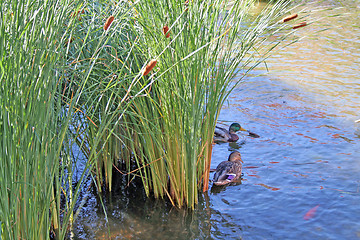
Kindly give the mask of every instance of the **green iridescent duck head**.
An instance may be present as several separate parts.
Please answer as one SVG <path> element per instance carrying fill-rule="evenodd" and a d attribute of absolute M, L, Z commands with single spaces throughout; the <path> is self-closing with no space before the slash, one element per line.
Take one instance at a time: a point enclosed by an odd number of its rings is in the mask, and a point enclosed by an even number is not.
<path fill-rule="evenodd" d="M 243 131 L 247 132 L 249 136 L 255 138 L 259 138 L 260 136 L 243 128 L 239 123 L 232 123 L 229 128 L 229 133 L 232 134 L 236 133 L 238 131 Z"/>

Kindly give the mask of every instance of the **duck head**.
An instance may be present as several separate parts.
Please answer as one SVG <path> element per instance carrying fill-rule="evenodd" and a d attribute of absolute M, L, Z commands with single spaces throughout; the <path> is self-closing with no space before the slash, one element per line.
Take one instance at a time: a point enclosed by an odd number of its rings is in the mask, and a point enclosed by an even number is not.
<path fill-rule="evenodd" d="M 232 123 L 229 128 L 229 132 L 232 133 L 236 133 L 238 131 L 247 131 L 246 129 L 242 128 L 240 124 L 238 123 Z"/>
<path fill-rule="evenodd" d="M 234 134 L 238 131 L 242 131 L 247 132 L 249 136 L 255 138 L 259 138 L 260 136 L 243 128 L 239 123 L 232 123 L 229 128 L 229 132 L 233 137 L 233 133 Z M 235 139 L 238 140 L 238 139 L 239 138 Z"/>
<path fill-rule="evenodd" d="M 243 161 L 242 161 L 240 152 L 236 151 L 232 152 L 229 156 L 228 161 L 234 162 L 239 161 L 243 163 Z"/>

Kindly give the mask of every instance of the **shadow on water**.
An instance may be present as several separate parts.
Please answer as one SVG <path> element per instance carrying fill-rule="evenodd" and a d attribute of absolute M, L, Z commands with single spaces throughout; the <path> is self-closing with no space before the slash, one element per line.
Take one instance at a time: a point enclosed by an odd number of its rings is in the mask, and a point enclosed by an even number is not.
<path fill-rule="evenodd" d="M 247 129 L 259 134 L 260 138 L 245 137 L 237 143 L 214 145 L 211 169 L 228 158 L 231 151 L 236 150 L 241 152 L 244 162 L 242 183 L 224 187 L 212 187 L 208 193 L 200 194 L 199 203 L 194 212 L 176 209 L 164 200 L 156 200 L 146 197 L 136 179 L 128 185 L 124 176 L 118 178 L 112 194 L 105 195 L 103 199 L 108 221 L 94 190 L 75 225 L 74 239 L 276 239 L 356 239 L 360 239 L 360 123 L 353 123 L 359 117 L 359 79 L 360 33 L 359 24 L 360 9 L 354 1 L 343 1 L 349 7 L 342 10 L 349 13 L 346 18 L 324 19 L 329 26 L 336 26 L 321 35 L 306 39 L 281 51 L 267 61 L 271 71 L 267 76 L 265 69 L 259 69 L 233 92 L 220 115 L 220 123 L 228 127 L 232 122 L 239 122 Z M 297 35 L 321 26 L 314 24 L 300 30 Z M 327 1 L 326 4 L 335 4 L 336 1 Z"/>

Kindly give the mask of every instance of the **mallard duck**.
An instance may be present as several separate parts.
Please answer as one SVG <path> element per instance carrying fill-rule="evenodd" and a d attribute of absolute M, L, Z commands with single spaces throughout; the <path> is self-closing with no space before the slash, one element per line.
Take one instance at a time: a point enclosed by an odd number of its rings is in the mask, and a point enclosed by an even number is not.
<path fill-rule="evenodd" d="M 239 136 L 235 133 L 238 131 L 243 131 L 247 132 L 249 136 L 256 138 L 257 138 L 260 136 L 247 130 L 241 127 L 242 126 L 238 123 L 232 123 L 229 128 L 229 130 L 227 130 L 224 128 L 216 126 L 215 128 L 214 139 L 215 142 L 236 142 L 239 138 Z"/>
<path fill-rule="evenodd" d="M 213 180 L 214 185 L 218 185 L 218 186 L 227 184 L 233 182 L 237 180 L 241 177 L 242 169 L 242 164 L 243 162 L 241 158 L 241 154 L 239 152 L 235 151 L 229 155 L 228 161 L 224 161 L 222 162 L 217 166 L 215 174 Z"/>

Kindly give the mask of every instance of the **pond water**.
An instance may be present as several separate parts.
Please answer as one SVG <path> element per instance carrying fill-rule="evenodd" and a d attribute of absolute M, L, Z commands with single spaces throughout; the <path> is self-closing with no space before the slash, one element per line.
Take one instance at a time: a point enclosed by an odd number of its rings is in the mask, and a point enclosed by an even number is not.
<path fill-rule="evenodd" d="M 265 67 L 260 67 L 235 90 L 222 110 L 219 122 L 227 127 L 232 122 L 239 122 L 247 129 L 259 134 L 260 138 L 246 138 L 238 143 L 214 145 L 212 167 L 227 159 L 231 151 L 238 149 L 243 156 L 244 164 L 242 184 L 212 189 L 200 197 L 200 202 L 194 212 L 173 209 L 162 201 L 154 201 L 145 197 L 142 191 L 131 184 L 127 187 L 119 183 L 113 194 L 104 198 L 108 221 L 106 221 L 101 205 L 94 192 L 89 198 L 77 222 L 73 239 L 241 239 L 360 239 L 360 123 L 354 123 L 360 116 L 360 5 L 359 1 L 348 0 L 341 3 L 337 1 L 324 1 L 315 7 L 343 7 L 330 13 L 348 13 L 341 17 L 323 18 L 308 26 L 297 31 L 296 35 L 300 37 L 325 27 L 332 27 L 329 30 L 312 35 L 278 52 L 267 61 L 270 72 L 266 71 Z M 328 15 L 329 12 L 314 11 L 308 21 Z"/>

